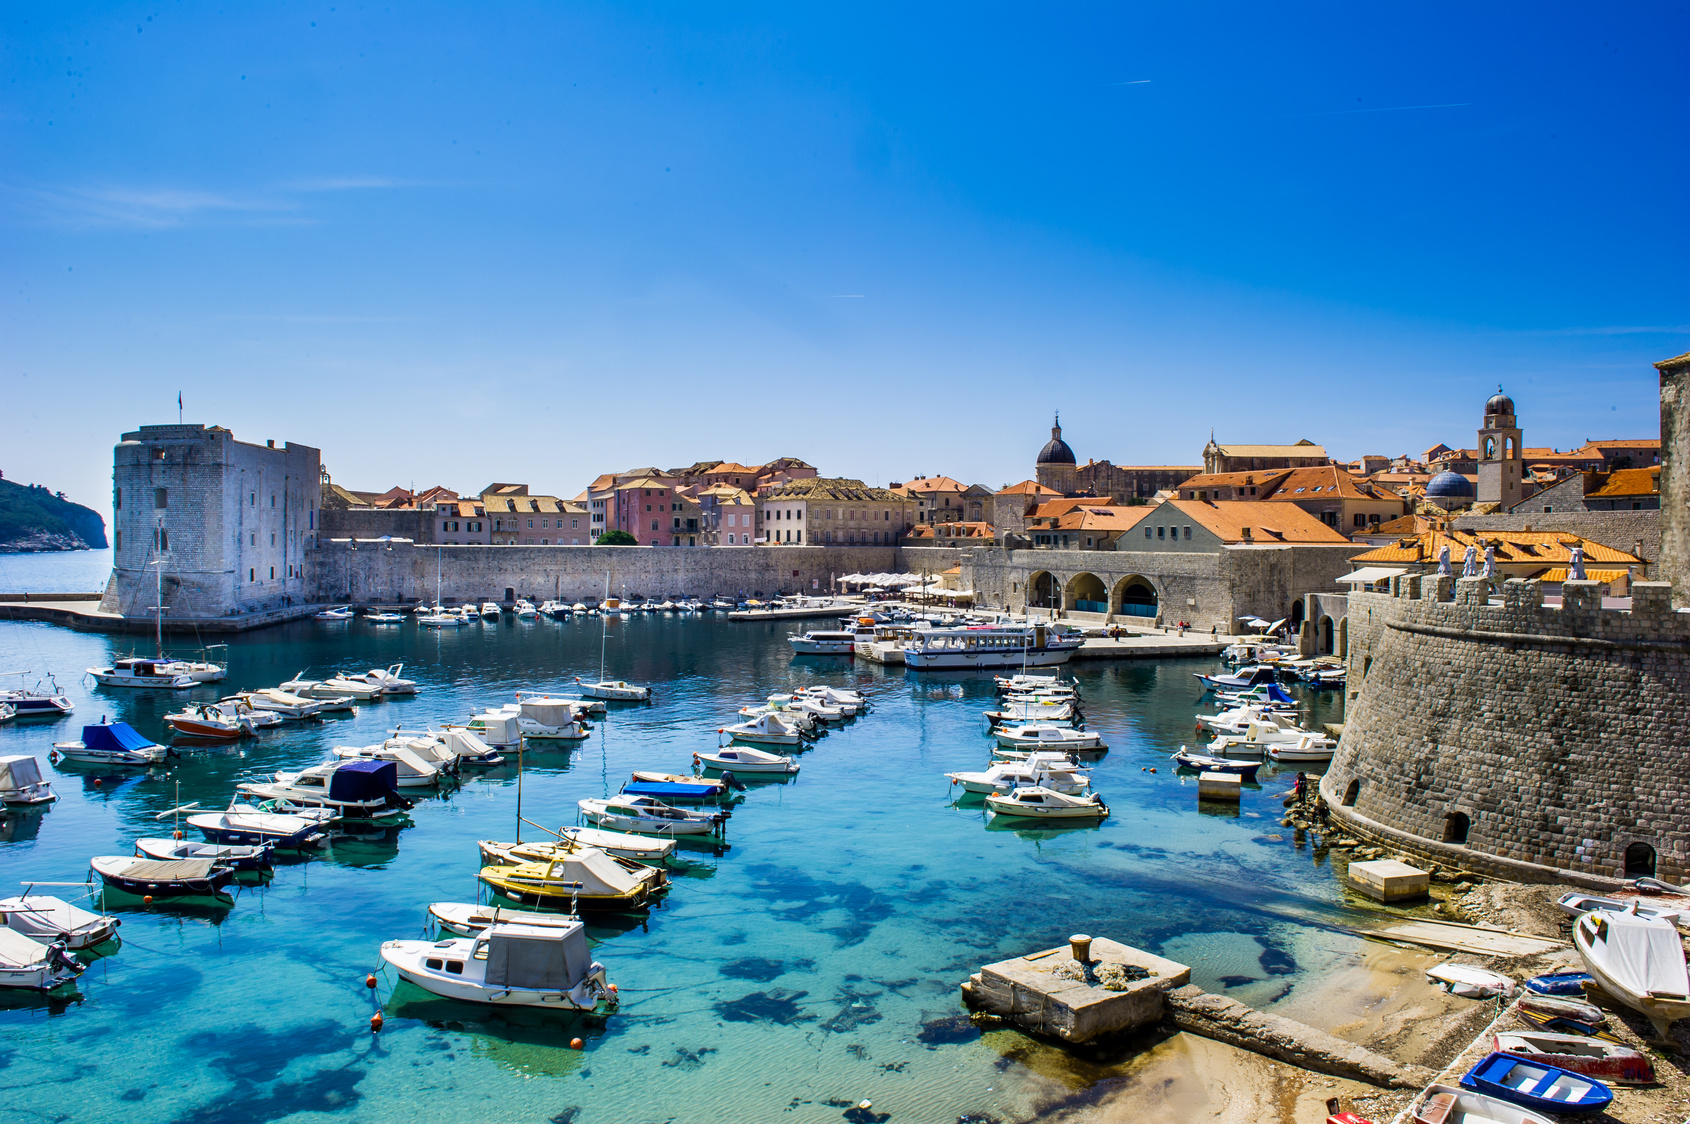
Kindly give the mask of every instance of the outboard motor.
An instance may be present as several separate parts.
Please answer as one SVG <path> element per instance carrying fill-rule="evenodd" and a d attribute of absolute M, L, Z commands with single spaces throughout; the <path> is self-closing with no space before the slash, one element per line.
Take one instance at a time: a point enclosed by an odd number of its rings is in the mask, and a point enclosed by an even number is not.
<path fill-rule="evenodd" d="M 86 970 L 86 965 L 77 960 L 68 953 L 65 939 L 59 939 L 49 945 L 46 952 L 46 956 L 50 965 L 75 975 L 79 975 Z"/>
<path fill-rule="evenodd" d="M 732 790 L 742 792 L 746 791 L 746 786 L 736 778 L 731 771 L 725 770 L 721 773 L 721 782 Z"/>
<path fill-rule="evenodd" d="M 405 810 L 411 810 L 414 806 L 414 802 L 407 798 L 402 796 L 395 790 L 390 790 L 385 801 L 386 806 L 399 808 Z"/>

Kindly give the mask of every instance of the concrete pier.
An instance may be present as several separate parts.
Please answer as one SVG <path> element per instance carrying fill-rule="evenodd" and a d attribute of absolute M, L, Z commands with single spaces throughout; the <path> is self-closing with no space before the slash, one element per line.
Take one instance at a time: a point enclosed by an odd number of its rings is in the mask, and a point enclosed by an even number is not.
<path fill-rule="evenodd" d="M 1003 1017 L 1034 1033 L 1051 1035 L 1076 1044 L 1104 1034 L 1124 1032 L 1161 1021 L 1164 1014 L 1166 993 L 1189 982 L 1189 967 L 1104 938 L 1093 938 L 1090 949 L 1092 978 L 1103 965 L 1127 966 L 1149 972 L 1148 977 L 1128 982 L 1121 991 L 1058 975 L 1056 969 L 1075 964 L 1069 945 L 1040 951 L 985 966 L 961 986 L 965 1000 L 972 1007 Z"/>

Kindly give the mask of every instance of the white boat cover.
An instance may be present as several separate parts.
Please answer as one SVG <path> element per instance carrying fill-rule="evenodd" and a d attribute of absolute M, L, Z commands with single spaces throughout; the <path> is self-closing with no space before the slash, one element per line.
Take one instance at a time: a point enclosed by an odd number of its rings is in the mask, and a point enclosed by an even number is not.
<path fill-rule="evenodd" d="M 591 963 L 584 926 L 577 923 L 560 935 L 555 928 L 515 924 L 496 925 L 485 933 L 488 955 L 485 980 L 488 986 L 526 988 L 567 991 L 584 979 Z"/>
<path fill-rule="evenodd" d="M 1581 945 L 1580 951 L 1597 962 L 1595 966 L 1619 984 L 1630 989 L 1639 997 L 1690 999 L 1690 979 L 1682 944 L 1675 927 L 1667 921 L 1626 912 L 1586 915 L 1595 919 L 1596 933 L 1587 952 Z"/>
<path fill-rule="evenodd" d="M 18 933 L 50 941 L 57 939 L 60 933 L 73 933 L 97 927 L 105 921 L 101 916 L 74 906 L 56 897 L 40 895 L 32 895 L 0 899 L 0 925 Z"/>
<path fill-rule="evenodd" d="M 476 717 L 475 721 L 481 723 L 484 731 L 482 735 L 483 741 L 505 745 L 515 745 L 520 739 L 520 732 L 517 719 L 514 715 L 493 711 L 489 711 Z"/>
<path fill-rule="evenodd" d="M 495 754 L 493 748 L 473 732 L 460 729 L 446 730 L 440 736 L 441 740 L 458 756 L 477 758 Z"/>
<path fill-rule="evenodd" d="M 596 896 L 632 894 L 639 888 L 640 882 L 602 850 L 584 847 L 571 855 L 547 861 L 533 861 L 510 867 L 494 868 L 498 876 L 516 883 L 526 880 L 541 880 L 566 883 L 578 882 L 582 893 Z"/>
<path fill-rule="evenodd" d="M 21 755 L 0 757 L 0 792 L 24 788 L 43 782 L 38 762 L 33 756 Z"/>
<path fill-rule="evenodd" d="M 38 964 L 44 959 L 47 946 L 9 928 L 0 928 L 0 964 L 10 968 L 25 968 Z"/>
<path fill-rule="evenodd" d="M 522 700 L 520 704 L 521 715 L 543 726 L 550 727 L 562 727 L 574 721 L 574 706 L 562 700 L 543 698 Z"/>

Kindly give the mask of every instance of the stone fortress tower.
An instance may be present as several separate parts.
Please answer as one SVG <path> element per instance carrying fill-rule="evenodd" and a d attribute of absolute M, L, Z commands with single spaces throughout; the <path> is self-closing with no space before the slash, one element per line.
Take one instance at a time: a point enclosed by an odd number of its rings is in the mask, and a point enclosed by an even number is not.
<path fill-rule="evenodd" d="M 1477 503 L 1498 503 L 1503 511 L 1507 511 L 1523 499 L 1524 461 L 1520 430 L 1516 422 L 1514 401 L 1499 388 L 1485 404 L 1483 426 L 1478 430 Z"/>
<path fill-rule="evenodd" d="M 1064 496 L 1077 492 L 1077 462 L 1074 454 L 1061 435 L 1059 413 L 1054 420 L 1050 440 L 1041 450 L 1035 463 L 1035 477 L 1038 484 L 1051 488 Z"/>
<path fill-rule="evenodd" d="M 1566 881 L 1600 889 L 1643 874 L 1681 883 L 1690 871 L 1690 840 L 1685 831 L 1690 785 L 1690 612 L 1673 609 L 1675 586 L 1662 581 L 1634 582 L 1629 607 L 1605 605 L 1600 581 L 1564 581 L 1560 604 L 1544 604 L 1544 586 L 1532 581 L 1407 574 L 1390 579 L 1390 593 L 1350 593 L 1347 598 L 1348 676 L 1345 731 L 1319 789 L 1343 831 L 1430 862 L 1522 881 Z M 1690 361 L 1690 354 L 1661 363 L 1663 535 L 1658 572 L 1671 577 L 1684 603 L 1685 548 L 1690 538 Z M 1519 459 L 1513 403 L 1500 393 L 1488 403 L 1480 441 L 1496 440 L 1496 456 L 1482 459 L 1479 498 L 1503 502 L 1519 480 L 1506 470 Z"/>
<path fill-rule="evenodd" d="M 157 563 L 162 562 L 164 616 L 168 619 L 214 618 L 264 611 L 307 600 L 306 551 L 314 544 L 319 518 L 321 463 L 319 450 L 289 442 L 284 448 L 240 442 L 223 426 L 179 425 L 144 426 L 123 436 L 113 453 L 114 568 L 100 607 L 130 617 L 152 617 L 158 593 Z"/>

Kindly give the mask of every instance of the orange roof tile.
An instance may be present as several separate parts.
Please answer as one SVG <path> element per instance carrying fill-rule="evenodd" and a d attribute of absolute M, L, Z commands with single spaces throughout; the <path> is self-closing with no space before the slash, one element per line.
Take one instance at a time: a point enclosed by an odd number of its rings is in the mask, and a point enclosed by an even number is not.
<path fill-rule="evenodd" d="M 1209 501 L 1174 499 L 1147 510 L 1134 526 L 1159 517 L 1165 520 L 1169 517 L 1168 508 L 1172 508 L 1229 544 L 1249 542 L 1262 545 L 1282 543 L 1337 544 L 1349 543 L 1349 539 L 1311 514 L 1289 503 L 1257 500 Z M 1244 536 L 1244 529 L 1249 529 L 1250 535 Z"/>
<path fill-rule="evenodd" d="M 1617 469 L 1608 474 L 1608 479 L 1600 489 L 1589 495 L 1603 497 L 1658 495 L 1660 491 L 1659 480 L 1660 468 Z"/>
<path fill-rule="evenodd" d="M 1040 484 L 1034 480 L 1029 479 L 1003 489 L 995 494 L 1000 495 L 1037 495 L 1060 496 L 1060 492 Z"/>

